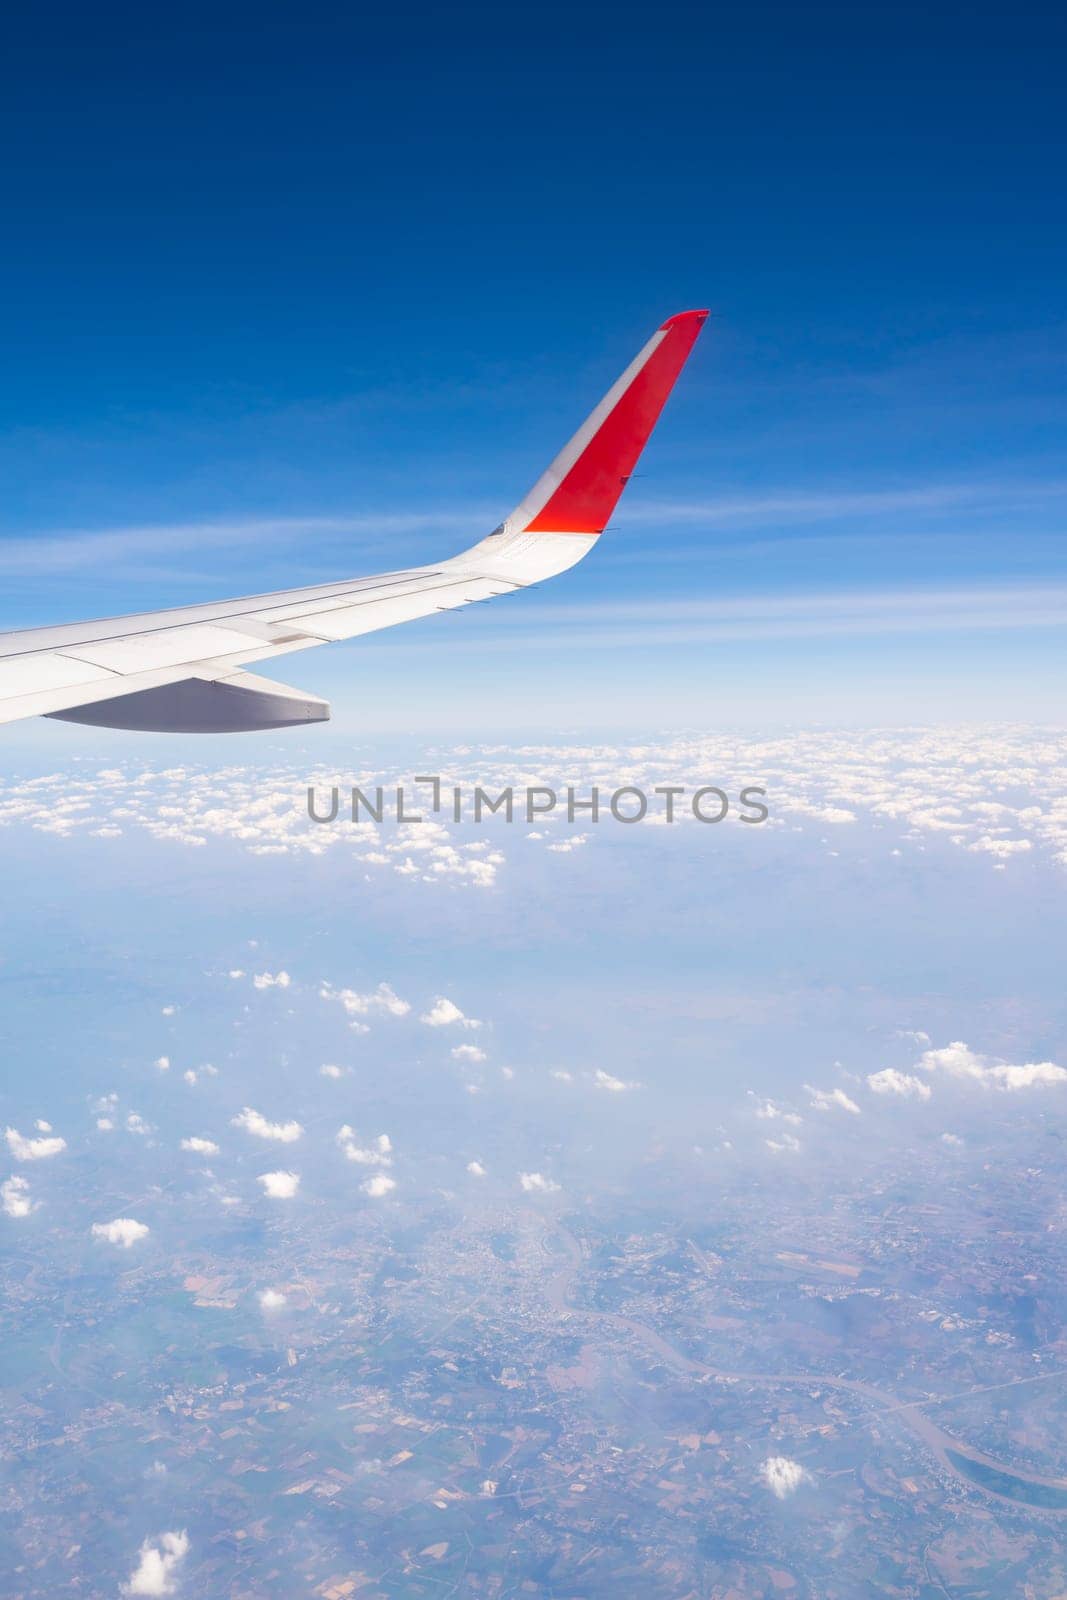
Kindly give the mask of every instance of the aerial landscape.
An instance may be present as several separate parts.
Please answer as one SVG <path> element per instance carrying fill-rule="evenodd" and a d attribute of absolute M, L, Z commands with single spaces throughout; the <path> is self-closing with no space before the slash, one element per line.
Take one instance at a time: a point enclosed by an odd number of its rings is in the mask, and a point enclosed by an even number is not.
<path fill-rule="evenodd" d="M 554 5 L 77 7 L 61 3 L 5 19 L 0 120 L 6 134 L 0 466 L 0 1600 L 1067 1600 L 1067 731 L 1065 675 L 1067 13 L 1045 6 Z"/>
<path fill-rule="evenodd" d="M 633 783 L 766 780 L 771 814 L 762 828 L 600 824 L 472 818 L 406 827 L 308 819 L 303 768 L 144 763 L 11 778 L 1 805 L 18 909 L 6 955 L 8 1053 L 36 1062 L 7 1099 L 4 1562 L 14 1594 L 111 1593 L 144 1546 L 161 1562 L 132 1593 L 399 1595 L 640 1592 L 655 1595 L 1061 1594 L 1067 1581 L 1065 1249 L 1062 1171 L 1067 1069 L 1043 1057 L 1057 1007 L 1062 905 L 1046 913 L 1057 937 L 1044 960 L 1027 950 L 1028 909 L 1067 845 L 1067 764 L 1055 743 L 1005 727 L 993 733 L 689 739 L 637 747 L 436 750 L 437 768 L 462 788 L 472 772 L 591 787 L 613 769 Z M 71 875 L 93 902 L 94 934 L 70 927 L 78 962 L 58 970 L 45 951 Z M 953 909 L 924 929 L 920 909 L 933 876 Z M 206 934 L 198 906 L 218 881 L 230 887 Z M 368 771 L 314 767 L 317 782 L 367 783 Z M 54 886 L 35 903 L 20 892 L 49 860 Z M 136 917 L 112 917 L 139 884 Z M 605 1017 L 596 998 L 606 984 L 620 997 Z M 908 930 L 891 969 L 884 940 Z"/>

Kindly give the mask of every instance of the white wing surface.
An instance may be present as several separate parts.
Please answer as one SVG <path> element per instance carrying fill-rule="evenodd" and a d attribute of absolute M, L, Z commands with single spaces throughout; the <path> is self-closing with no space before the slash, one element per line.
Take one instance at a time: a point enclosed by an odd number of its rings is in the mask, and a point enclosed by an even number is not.
<path fill-rule="evenodd" d="M 249 666 L 317 644 L 346 639 L 511 592 L 565 571 L 588 553 L 606 525 L 708 313 L 694 310 L 671 318 L 660 327 L 517 508 L 495 532 L 463 552 L 437 564 L 325 585 L 84 623 L 0 634 L 0 722 L 38 715 L 105 726 L 175 732 L 241 731 L 323 721 L 330 715 L 327 702 L 245 670 Z"/>

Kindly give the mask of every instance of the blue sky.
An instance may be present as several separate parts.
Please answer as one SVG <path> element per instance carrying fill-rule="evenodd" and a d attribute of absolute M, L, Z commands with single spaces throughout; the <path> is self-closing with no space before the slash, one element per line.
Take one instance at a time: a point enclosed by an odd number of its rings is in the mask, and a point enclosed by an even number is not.
<path fill-rule="evenodd" d="M 1043 7 L 993 11 L 748 8 L 731 12 L 667 5 L 656 8 L 412 9 L 393 17 L 346 8 L 187 10 L 173 19 L 124 8 L 23 21 L 7 52 L 1 116 L 20 159 L 4 175 L 6 383 L 0 405 L 0 623 L 15 628 L 391 568 L 452 551 L 499 521 L 663 315 L 695 303 L 715 313 L 616 520 L 595 556 L 559 583 L 503 604 L 294 659 L 284 675 L 333 697 L 337 729 L 478 731 L 1058 715 L 1067 598 L 1059 548 L 1066 504 L 1062 22 Z M 50 725 L 32 734 L 51 743 L 100 737 Z"/>

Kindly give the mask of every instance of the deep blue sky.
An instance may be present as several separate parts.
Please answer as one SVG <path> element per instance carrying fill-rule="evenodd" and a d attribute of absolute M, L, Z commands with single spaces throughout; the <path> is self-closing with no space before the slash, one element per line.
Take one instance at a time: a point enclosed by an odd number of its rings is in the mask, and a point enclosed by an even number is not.
<path fill-rule="evenodd" d="M 324 689 L 351 713 L 354 681 L 383 723 L 575 721 L 593 727 L 785 716 L 1054 715 L 1062 673 L 1065 362 L 1064 21 L 1047 8 L 666 6 L 406 9 L 385 14 L 352 7 L 57 8 L 8 30 L 2 70 L 5 374 L 0 442 L 3 626 L 63 620 L 379 569 L 448 552 L 498 521 L 663 315 L 696 303 L 716 313 L 604 548 L 559 585 L 499 607 L 285 663 L 290 679 Z"/>

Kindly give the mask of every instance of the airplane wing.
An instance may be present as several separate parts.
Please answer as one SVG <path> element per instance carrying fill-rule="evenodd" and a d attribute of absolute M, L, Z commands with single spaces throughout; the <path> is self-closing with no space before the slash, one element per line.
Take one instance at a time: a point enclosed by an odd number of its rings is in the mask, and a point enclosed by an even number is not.
<path fill-rule="evenodd" d="M 283 727 L 328 719 L 327 702 L 245 670 L 251 665 L 320 643 L 346 639 L 507 593 L 561 573 L 584 558 L 604 529 L 706 318 L 706 311 L 687 311 L 665 321 L 517 507 L 493 534 L 443 562 L 366 578 L 92 622 L 0 634 L 0 722 L 39 715 L 88 724 L 152 731 L 219 732 Z"/>

